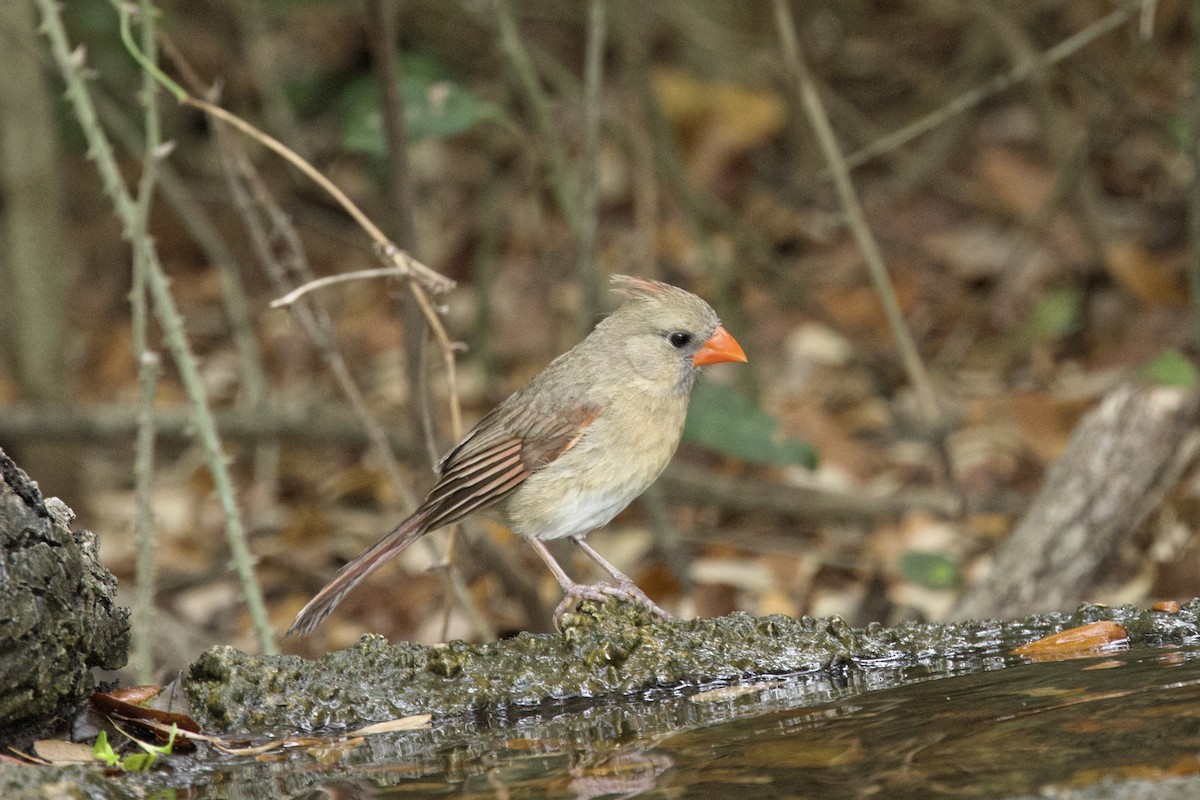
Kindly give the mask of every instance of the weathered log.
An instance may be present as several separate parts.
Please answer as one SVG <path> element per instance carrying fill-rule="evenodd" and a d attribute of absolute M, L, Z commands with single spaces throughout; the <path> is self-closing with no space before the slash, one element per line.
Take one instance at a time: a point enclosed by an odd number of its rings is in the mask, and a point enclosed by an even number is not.
<path fill-rule="evenodd" d="M 89 531 L 71 531 L 72 511 L 55 498 L 44 500 L 36 484 L 0 449 L 0 741 L 20 741 L 61 727 L 94 689 L 91 667 L 115 669 L 125 665 L 129 641 L 128 610 L 115 605 L 116 579 L 99 563 L 97 538 Z"/>
<path fill-rule="evenodd" d="M 964 596 L 952 614 L 952 619 L 1009 618 L 1032 612 L 1067 609 L 1088 598 L 1089 591 L 1106 578 L 1101 569 L 1176 481 L 1197 451 L 1194 434 L 1200 394 L 1170 387 L 1142 388 L 1123 386 L 1110 393 L 1076 428 L 1061 458 L 1048 471 L 1041 489 L 1025 516 L 1001 547 L 987 577 Z"/>

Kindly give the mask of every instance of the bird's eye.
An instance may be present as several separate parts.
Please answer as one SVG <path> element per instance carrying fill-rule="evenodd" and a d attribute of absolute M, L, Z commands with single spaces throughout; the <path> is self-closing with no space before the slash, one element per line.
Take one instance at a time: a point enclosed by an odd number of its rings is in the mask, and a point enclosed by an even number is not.
<path fill-rule="evenodd" d="M 672 346 L 678 349 L 681 349 L 687 346 L 692 340 L 692 334 L 681 331 L 677 331 L 669 334 L 668 339 Z"/>

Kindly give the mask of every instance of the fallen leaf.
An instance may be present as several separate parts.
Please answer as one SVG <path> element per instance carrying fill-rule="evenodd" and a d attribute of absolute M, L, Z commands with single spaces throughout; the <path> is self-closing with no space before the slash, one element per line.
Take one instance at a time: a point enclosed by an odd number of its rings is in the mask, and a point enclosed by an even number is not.
<path fill-rule="evenodd" d="M 1112 278 L 1141 301 L 1149 305 L 1167 305 L 1181 308 L 1188 300 L 1183 281 L 1183 270 L 1176 264 L 1148 251 L 1143 245 L 1130 241 L 1109 243 L 1105 249 L 1105 265 Z"/>
<path fill-rule="evenodd" d="M 34 741 L 33 747 L 34 751 L 39 757 L 52 764 L 87 763 L 95 762 L 91 745 L 62 740 L 51 739 Z"/>
<path fill-rule="evenodd" d="M 121 702 L 141 705 L 160 694 L 164 687 L 157 685 L 140 685 L 116 689 L 108 692 L 97 693 Z"/>
<path fill-rule="evenodd" d="M 994 147 L 982 151 L 976 165 L 976 170 L 981 181 L 990 191 L 990 196 L 1001 208 L 1023 217 L 1033 216 L 1053 197 L 1057 176 L 1051 168 L 1028 157 L 1014 149 L 1003 147 Z"/>
<path fill-rule="evenodd" d="M 1015 655 L 1025 656 L 1037 661 L 1084 657 L 1102 651 L 1107 651 L 1115 649 L 1128 641 L 1128 632 L 1120 625 L 1111 621 L 1099 621 L 1050 635 L 1016 648 L 1010 652 Z"/>
<path fill-rule="evenodd" d="M 420 728 L 429 726 L 431 719 L 431 714 L 419 714 L 385 721 L 365 726 L 348 733 L 349 736 L 364 736 L 390 732 Z"/>
<path fill-rule="evenodd" d="M 160 693 L 145 691 L 154 687 L 137 687 L 141 692 L 97 692 L 92 694 L 91 701 L 94 708 L 110 717 L 115 716 L 146 728 L 154 732 L 160 740 L 165 741 L 164 729 L 168 731 L 172 725 L 182 732 L 196 734 L 202 733 L 200 725 L 188 715 L 177 712 L 161 710 L 120 699 L 118 694 L 127 694 L 134 697 L 147 696 L 152 700 Z M 180 742 L 181 746 L 186 746 L 186 739 Z M 149 726 L 147 722 L 157 723 Z"/>
<path fill-rule="evenodd" d="M 314 737 L 297 737 L 273 740 L 255 746 L 237 747 L 228 747 L 218 744 L 218 748 L 224 752 L 233 755 L 246 755 L 255 756 L 275 752 L 288 747 L 320 745 L 328 740 Z"/>

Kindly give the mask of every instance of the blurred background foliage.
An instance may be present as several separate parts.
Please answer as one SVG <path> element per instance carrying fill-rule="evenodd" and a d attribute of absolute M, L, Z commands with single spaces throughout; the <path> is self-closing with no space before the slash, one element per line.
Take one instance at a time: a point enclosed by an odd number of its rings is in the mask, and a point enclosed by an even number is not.
<path fill-rule="evenodd" d="M 988 564 L 988 555 L 1019 516 L 1081 415 L 1121 380 L 1192 385 L 1195 332 L 1187 280 L 1195 38 L 1187 3 L 1160 0 L 1059 61 L 962 111 L 951 102 L 1130 7 L 1105 0 L 793 3 L 798 36 L 844 153 L 853 154 L 929 113 L 946 112 L 928 132 L 858 163 L 851 174 L 946 417 L 943 441 L 924 421 L 782 56 L 770 4 L 714 0 L 607 1 L 595 165 L 586 164 L 588 3 L 400 0 L 381 4 L 394 18 L 398 86 L 404 103 L 415 256 L 459 284 L 438 300 L 459 353 L 459 392 L 469 424 L 580 337 L 580 320 L 595 320 L 578 198 L 595 188 L 595 272 L 644 274 L 680 284 L 710 299 L 750 356 L 749 369 L 717 368 L 697 392 L 682 453 L 660 486 L 593 541 L 657 598 L 686 617 L 731 611 L 840 614 L 853 622 L 939 617 Z M 236 432 L 226 440 L 273 621 L 279 629 L 345 559 L 386 531 L 404 510 L 321 357 L 287 313 L 267 308 L 274 297 L 223 177 L 210 122 L 164 96 L 165 169 L 188 205 L 159 194 L 149 222 L 213 403 Z M 39 256 L 36 307 L 15 289 L 31 259 L 8 246 L 1 283 L 0 444 L 101 536 L 104 560 L 128 586 L 133 573 L 131 440 L 137 366 L 131 355 L 130 256 L 40 39 L 17 21 L 0 19 L 5 45 L 36 65 L 30 84 L 50 111 L 49 126 L 6 167 L 4 227 L 10 245 L 25 233 L 64 250 Z M 224 107 L 254 122 L 310 160 L 386 228 L 396 218 L 369 4 L 315 0 L 159 2 L 159 28 Z M 178 665 L 213 640 L 251 646 L 207 473 L 181 425 L 160 436 L 154 503 L 160 548 L 161 665 Z M 433 350 L 419 363 L 397 283 L 346 283 L 324 291 L 341 353 L 394 442 L 413 493 L 431 482 L 412 378 L 427 376 L 435 441 L 450 445 L 444 372 Z M 448 635 L 469 637 L 547 626 L 556 586 L 512 536 L 487 524 L 469 527 L 457 558 L 474 614 L 454 605 Z M 353 596 L 304 652 L 350 643 L 365 629 L 429 641 L 442 634 L 444 589 L 431 551 L 417 551 Z M 1187 484 L 1134 537 L 1110 581 L 1110 600 L 1200 594 L 1194 485 Z M 106 0 L 75 0 L 64 7 L 73 40 L 82 45 L 105 127 L 122 146 L 127 176 L 139 175 L 140 73 L 119 42 L 116 13 Z M 316 275 L 377 266 L 370 244 L 328 199 L 272 153 L 249 143 L 251 159 L 297 231 Z M 190 223 L 202 213 L 236 264 L 268 385 L 267 402 L 250 408 L 226 283 Z M 184 404 L 175 369 L 167 362 L 155 401 L 165 420 Z M 8 140 L 37 122 L 25 100 L 10 98 L 0 131 Z M 42 211 L 16 216 L 21 170 L 51 201 Z M 530 63 L 525 74 L 504 34 L 506 14 Z"/>

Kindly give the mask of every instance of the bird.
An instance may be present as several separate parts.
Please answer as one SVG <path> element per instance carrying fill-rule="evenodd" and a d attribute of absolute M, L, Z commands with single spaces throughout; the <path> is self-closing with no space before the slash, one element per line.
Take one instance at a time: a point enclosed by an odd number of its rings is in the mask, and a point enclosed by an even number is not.
<path fill-rule="evenodd" d="M 675 453 L 682 433 L 691 392 L 702 367 L 723 362 L 747 362 L 747 356 L 707 302 L 682 288 L 648 278 L 614 275 L 610 283 L 623 302 L 575 346 L 558 357 L 478 422 L 436 465 L 437 480 L 417 508 L 386 535 L 347 564 L 302 608 L 288 630 L 288 636 L 307 636 L 369 575 L 426 533 L 482 511 L 498 518 L 533 547 L 560 584 L 565 596 L 554 612 L 555 623 L 580 601 L 620 597 L 643 604 L 655 617 L 671 618 L 629 578 L 584 540 L 588 533 L 607 524 L 655 481 Z M 583 585 L 571 579 L 544 545 L 545 540 L 569 538 L 614 581 Z"/>

